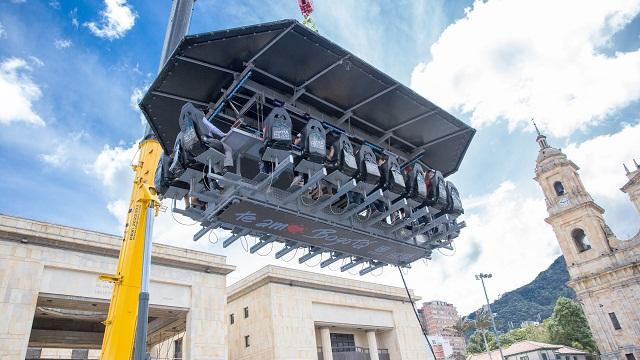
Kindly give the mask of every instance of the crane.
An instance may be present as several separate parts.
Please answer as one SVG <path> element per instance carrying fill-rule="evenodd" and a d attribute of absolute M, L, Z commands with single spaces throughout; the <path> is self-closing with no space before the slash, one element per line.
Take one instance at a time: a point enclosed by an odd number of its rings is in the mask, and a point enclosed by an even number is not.
<path fill-rule="evenodd" d="M 317 27 L 310 14 L 314 11 L 312 0 L 298 0 L 298 4 L 301 12 L 303 16 L 303 20 L 302 24 L 306 26 L 317 33 L 318 31 Z"/>
<path fill-rule="evenodd" d="M 114 285 L 107 318 L 104 322 L 105 328 L 100 358 L 102 360 L 112 360 L 131 359 L 135 348 L 134 360 L 146 359 L 146 346 L 149 296 L 148 289 L 151 258 L 152 230 L 154 218 L 160 206 L 160 201 L 153 186 L 155 173 L 162 151 L 161 146 L 151 128 L 147 126 L 146 133 L 139 145 L 139 161 L 133 168 L 135 174 L 129 204 L 129 209 L 117 266 L 115 274 L 99 275 L 101 280 L 110 282 Z M 159 70 L 163 67 L 166 60 L 188 31 L 192 11 L 195 0 L 173 0 L 160 61 Z"/>
<path fill-rule="evenodd" d="M 146 343 L 149 297 L 148 288 L 151 257 L 152 231 L 154 218 L 160 206 L 160 201 L 153 186 L 156 169 L 163 149 L 148 125 L 146 133 L 139 145 L 139 161 L 133 168 L 135 174 L 129 203 L 129 207 L 122 244 L 115 274 L 104 274 L 99 276 L 100 280 L 113 283 L 113 290 L 107 318 L 104 322 L 105 328 L 100 358 L 102 360 L 130 359 L 133 353 L 135 360 L 146 359 Z M 159 72 L 171 53 L 187 33 L 195 0 L 173 0 L 169 20 L 165 34 L 164 43 L 159 66 Z M 318 31 L 310 15 L 313 10 L 312 0 L 299 0 L 299 5 L 304 18 L 303 24 L 316 31 Z"/>

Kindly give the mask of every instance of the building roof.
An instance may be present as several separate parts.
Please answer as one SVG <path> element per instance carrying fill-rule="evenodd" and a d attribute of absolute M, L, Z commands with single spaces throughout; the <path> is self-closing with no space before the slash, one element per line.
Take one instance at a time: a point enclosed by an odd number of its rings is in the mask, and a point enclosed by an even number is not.
<path fill-rule="evenodd" d="M 587 355 L 590 353 L 580 350 L 570 347 L 566 346 L 562 346 L 559 350 L 558 348 L 558 353 L 563 355 L 568 354 L 578 354 Z"/>
<path fill-rule="evenodd" d="M 51 223 L 12 216 L 0 214 L 0 240 L 7 241 L 18 241 L 37 245 L 83 252 L 105 256 L 118 257 L 122 241 L 122 235 L 114 235 Z M 177 247 L 159 243 L 154 243 L 152 251 L 152 263 L 166 266 L 226 275 L 234 270 L 235 266 L 226 264 L 226 257 L 220 255 Z"/>
<path fill-rule="evenodd" d="M 231 302 L 263 286 L 271 283 L 287 285 L 354 295 L 366 296 L 399 301 L 407 301 L 407 295 L 404 288 L 395 287 L 323 274 L 271 265 L 268 265 L 253 273 L 233 284 L 227 287 L 227 301 Z M 412 301 L 419 301 L 420 297 L 415 296 L 411 290 Z"/>
<path fill-rule="evenodd" d="M 502 351 L 505 357 L 507 356 L 519 354 L 539 350 L 549 349 L 552 350 L 558 350 L 564 347 L 561 345 L 557 345 L 527 340 L 515 343 Z M 483 360 L 500 359 L 500 354 L 499 350 L 492 350 L 489 354 L 485 353 L 469 356 L 469 360 Z M 572 349 L 578 351 L 580 350 Z"/>

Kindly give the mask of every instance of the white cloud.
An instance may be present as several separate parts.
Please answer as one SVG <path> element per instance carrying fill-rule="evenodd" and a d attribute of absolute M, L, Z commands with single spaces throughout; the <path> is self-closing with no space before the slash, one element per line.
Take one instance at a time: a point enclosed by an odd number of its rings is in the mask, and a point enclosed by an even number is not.
<path fill-rule="evenodd" d="M 50 145 L 46 147 L 52 151 L 39 155 L 40 160 L 51 167 L 58 168 L 64 168 L 74 163 L 74 159 L 77 159 L 80 151 L 86 151 L 82 147 L 81 141 L 88 138 L 88 134 L 83 131 L 68 134 L 63 138 L 53 138 Z"/>
<path fill-rule="evenodd" d="M 11 2 L 15 4 L 19 4 L 26 3 L 26 0 L 11 0 Z"/>
<path fill-rule="evenodd" d="M 143 126 L 146 125 L 147 121 L 139 106 L 138 105 L 144 96 L 148 89 L 150 85 L 146 85 L 142 87 L 135 87 L 132 92 L 130 98 L 130 105 L 131 109 L 135 111 L 139 116 L 140 121 Z M 137 70 L 137 65 L 135 69 Z"/>
<path fill-rule="evenodd" d="M 636 214 L 627 195 L 619 190 L 627 181 L 622 164 L 626 163 L 629 169 L 634 169 L 632 159 L 640 160 L 640 147 L 638 147 L 638 139 L 640 139 L 640 122 L 633 125 L 627 125 L 620 132 L 595 137 L 579 144 L 571 143 L 563 150 L 571 160 L 575 162 L 580 168 L 579 174 L 588 192 L 593 196 L 595 201 L 605 209 L 605 217 L 618 237 L 625 239 L 635 235 L 638 230 Z"/>
<path fill-rule="evenodd" d="M 54 46 L 58 49 L 64 49 L 68 48 L 72 46 L 72 41 L 68 39 L 56 39 L 54 42 Z"/>
<path fill-rule="evenodd" d="M 95 36 L 111 40 L 122 38 L 134 25 L 137 15 L 129 4 L 128 5 L 126 0 L 105 0 L 105 9 L 99 13 L 101 17 L 100 22 L 88 22 L 84 24 Z"/>
<path fill-rule="evenodd" d="M 523 0 L 519 1 L 491 0 L 486 2 L 477 0 L 464 18 L 449 26 L 431 48 L 432 62 L 419 64 L 413 71 L 411 85 L 415 90 L 445 107 L 469 113 L 474 126 L 481 126 L 507 119 L 511 130 L 518 126 L 531 126 L 527 123 L 532 117 L 555 136 L 567 136 L 576 130 L 601 121 L 609 114 L 640 98 L 640 50 L 609 55 L 602 52 L 609 47 L 613 35 L 631 21 L 640 11 L 640 2 L 636 0 L 582 1 Z"/>
<path fill-rule="evenodd" d="M 493 277 L 487 285 L 490 290 L 490 296 L 493 300 L 499 295 L 523 285 L 534 279 L 537 274 L 545 269 L 561 252 L 551 228 L 544 220 L 547 215 L 545 203 L 543 197 L 527 197 L 512 182 L 504 182 L 493 192 L 483 196 L 464 199 L 466 228 L 462 230 L 460 237 L 455 240 L 456 252 L 453 256 L 447 257 L 436 254 L 433 261 L 429 262 L 426 272 L 417 266 L 409 272 L 410 284 L 417 292 L 428 300 L 437 299 L 448 301 L 456 305 L 461 313 L 465 314 L 478 308 L 484 301 L 481 287 L 474 279 L 474 274 L 481 272 L 493 273 Z"/>
<path fill-rule="evenodd" d="M 25 122 L 29 124 L 40 126 L 44 126 L 45 122 L 32 108 L 33 103 L 39 99 L 42 94 L 40 88 L 32 79 L 29 74 L 31 68 L 25 59 L 13 57 L 3 60 L 0 64 L 0 124 L 8 124 L 14 122 Z"/>
<path fill-rule="evenodd" d="M 48 2 L 49 6 L 50 6 L 55 9 L 60 9 L 60 2 L 57 0 L 52 0 Z"/>
<path fill-rule="evenodd" d="M 128 148 L 124 148 L 119 146 L 112 147 L 106 144 L 94 161 L 86 167 L 86 171 L 100 179 L 108 192 L 117 191 L 124 191 L 121 189 L 125 188 L 124 193 L 128 193 L 130 185 L 133 179 L 133 174 L 131 170 L 131 166 L 136 160 L 136 156 L 138 149 L 137 143 Z M 113 198 L 118 199 L 117 195 Z"/>
<path fill-rule="evenodd" d="M 7 36 L 6 30 L 3 24 L 0 21 L 0 39 L 6 38 Z"/>

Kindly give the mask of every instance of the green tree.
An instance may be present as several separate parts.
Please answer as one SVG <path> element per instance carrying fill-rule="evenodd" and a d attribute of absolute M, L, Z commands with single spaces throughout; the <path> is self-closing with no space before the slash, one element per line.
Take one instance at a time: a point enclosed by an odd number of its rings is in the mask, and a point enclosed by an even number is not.
<path fill-rule="evenodd" d="M 555 344 L 566 345 L 587 351 L 593 354 L 598 352 L 585 316 L 581 307 L 577 302 L 561 296 L 557 301 L 551 317 L 548 320 L 547 325 L 550 341 Z"/>
<path fill-rule="evenodd" d="M 456 322 L 452 325 L 444 329 L 447 333 L 453 336 L 460 337 L 465 341 L 465 346 L 466 348 L 465 332 L 473 327 L 473 323 L 466 318 L 467 317 L 462 316 L 457 318 Z M 454 352 L 452 358 L 456 360 L 464 360 L 464 355 L 459 352 Z"/>
<path fill-rule="evenodd" d="M 514 343 L 526 340 L 536 341 L 538 342 L 549 343 L 550 341 L 549 332 L 548 334 L 547 325 L 548 321 L 546 321 L 540 325 L 532 325 L 522 328 L 514 329 L 500 336 L 500 341 L 503 347 L 507 347 Z"/>
<path fill-rule="evenodd" d="M 490 332 L 485 329 L 478 329 L 472 334 L 467 343 L 467 352 L 470 354 L 476 354 L 493 350 L 497 349 L 494 332 Z M 499 360 L 498 358 L 493 360 Z"/>
<path fill-rule="evenodd" d="M 476 330 L 470 339 L 467 349 L 468 353 L 477 353 L 497 349 L 495 335 L 491 332 L 487 331 L 492 324 L 490 315 L 487 311 L 481 310 L 476 311 L 476 318 L 469 325 Z M 475 350 L 480 349 L 479 352 Z"/>

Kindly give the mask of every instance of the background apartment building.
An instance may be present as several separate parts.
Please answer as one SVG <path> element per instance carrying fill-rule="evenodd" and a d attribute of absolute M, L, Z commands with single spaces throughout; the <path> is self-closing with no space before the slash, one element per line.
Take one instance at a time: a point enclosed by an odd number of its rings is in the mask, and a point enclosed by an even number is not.
<path fill-rule="evenodd" d="M 436 359 L 441 360 L 457 352 L 458 353 L 465 354 L 465 346 L 464 337 L 456 336 L 450 328 L 455 324 L 459 316 L 456 309 L 453 305 L 443 301 L 432 301 L 425 302 L 419 310 L 421 320 L 430 338 L 438 341 L 432 341 L 439 350 L 442 347 L 441 351 L 436 351 Z M 450 348 L 450 352 L 446 350 Z"/>

